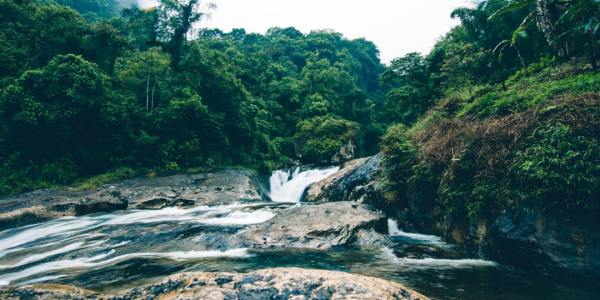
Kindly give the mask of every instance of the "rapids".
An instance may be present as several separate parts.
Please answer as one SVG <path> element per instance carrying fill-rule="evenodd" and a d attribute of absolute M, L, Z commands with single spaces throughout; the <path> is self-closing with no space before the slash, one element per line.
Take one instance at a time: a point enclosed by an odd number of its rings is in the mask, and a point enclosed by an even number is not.
<path fill-rule="evenodd" d="M 116 292 L 153 281 L 174 273 L 200 271 L 244 272 L 273 267 L 299 267 L 346 271 L 370 275 L 400 282 L 433 298 L 446 299 L 585 299 L 597 292 L 597 287 L 567 285 L 533 277 L 464 252 L 443 241 L 440 237 L 403 231 L 393 219 L 388 221 L 390 243 L 388 247 L 339 249 L 324 251 L 285 248 L 262 250 L 237 248 L 228 241 L 251 225 L 267 222 L 283 209 L 298 205 L 307 187 L 337 171 L 335 167 L 327 169 L 274 171 L 270 179 L 270 197 L 274 202 L 248 203 L 188 208 L 171 207 L 158 210 L 123 211 L 57 219 L 41 223 L 0 231 L 0 286 L 39 283 L 51 283 L 73 285 L 105 292 Z"/>
<path fill-rule="evenodd" d="M 323 169 L 316 169 L 301 171 L 300 167 L 296 167 L 294 171 L 288 170 L 280 170 L 274 171 L 270 179 L 270 197 L 273 201 L 280 202 L 290 202 L 294 203 L 300 201 L 307 187 L 314 183 L 326 178 L 339 170 L 339 167 L 334 167 Z"/>

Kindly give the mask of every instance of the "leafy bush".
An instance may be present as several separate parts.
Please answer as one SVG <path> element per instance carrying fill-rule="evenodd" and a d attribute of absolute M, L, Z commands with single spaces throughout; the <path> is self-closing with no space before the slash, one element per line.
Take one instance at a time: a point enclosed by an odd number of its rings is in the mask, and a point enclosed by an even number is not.
<path fill-rule="evenodd" d="M 382 150 L 385 155 L 384 166 L 385 166 L 388 188 L 397 192 L 390 197 L 395 199 L 397 195 L 402 195 L 406 192 L 407 182 L 413 174 L 413 167 L 417 162 L 417 150 L 412 141 L 406 126 L 401 124 L 397 124 L 388 128 L 382 139 Z M 394 199 L 389 199 L 393 201 Z"/>
<path fill-rule="evenodd" d="M 570 94 L 575 95 L 584 93 L 600 91 L 600 73 L 596 72 L 579 74 L 575 74 L 570 76 L 560 75 L 556 75 L 560 70 L 565 68 L 564 64 L 559 66 L 546 68 L 541 70 L 536 74 L 525 77 L 515 77 L 519 80 L 509 81 L 506 90 L 498 86 L 493 90 L 478 97 L 474 100 L 466 105 L 458 114 L 460 116 L 475 116 L 482 118 L 497 116 L 501 116 L 523 111 L 558 96 Z M 554 77 L 549 77 L 548 72 L 554 72 Z M 578 71 L 570 71 L 576 73 Z"/>
<path fill-rule="evenodd" d="M 531 134 L 529 145 L 523 150 L 517 152 L 512 167 L 511 185 L 521 201 L 531 204 L 540 205 L 548 209 L 587 210 L 600 208 L 600 141 L 597 136 L 593 137 L 579 135 L 568 126 L 560 123 L 553 123 L 537 129 Z"/>
<path fill-rule="evenodd" d="M 338 117 L 333 115 L 326 115 L 328 116 L 315 117 L 299 122 L 297 126 L 297 132 L 294 139 L 303 162 L 311 163 L 328 164 L 341 147 L 356 138 L 356 135 L 359 128 L 358 124 Z"/>

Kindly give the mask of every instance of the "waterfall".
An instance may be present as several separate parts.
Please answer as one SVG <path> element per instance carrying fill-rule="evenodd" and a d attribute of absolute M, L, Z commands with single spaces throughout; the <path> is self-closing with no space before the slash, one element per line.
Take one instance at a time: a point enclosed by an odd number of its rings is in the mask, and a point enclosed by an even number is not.
<path fill-rule="evenodd" d="M 274 171 L 270 179 L 270 197 L 273 201 L 280 202 L 300 202 L 303 194 L 307 187 L 314 183 L 326 178 L 339 170 L 339 167 L 334 167 L 323 169 L 314 169 L 301 172 L 299 167 L 292 171 L 290 170 L 285 171 L 281 170 Z"/>

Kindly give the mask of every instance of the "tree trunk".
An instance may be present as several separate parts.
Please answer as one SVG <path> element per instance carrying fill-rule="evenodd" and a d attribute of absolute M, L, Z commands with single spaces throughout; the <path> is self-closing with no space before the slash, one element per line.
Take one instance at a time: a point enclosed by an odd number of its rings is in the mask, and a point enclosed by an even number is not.
<path fill-rule="evenodd" d="M 149 71 L 147 75 L 146 86 L 146 108 L 148 112 L 149 110 L 149 88 L 150 80 L 150 76 Z"/>
<path fill-rule="evenodd" d="M 568 49 L 565 49 L 560 42 L 554 40 L 556 29 L 554 25 L 554 19 L 551 13 L 549 0 L 535 0 L 535 9 L 536 13 L 537 25 L 541 32 L 543 33 L 547 43 L 551 46 L 557 48 L 558 52 L 558 56 L 563 57 L 568 56 Z"/>
<path fill-rule="evenodd" d="M 171 41 L 171 50 L 172 58 L 171 65 L 174 70 L 178 70 L 183 50 L 184 45 L 186 40 L 186 36 L 191 27 L 194 10 L 194 6 L 197 4 L 198 0 L 190 0 L 187 5 L 183 7 L 183 10 L 181 14 L 181 20 L 180 24 L 174 31 L 173 38 Z"/>
<path fill-rule="evenodd" d="M 151 94 L 151 105 L 150 112 L 152 112 L 154 107 L 154 101 L 155 89 L 157 81 L 157 77 L 155 73 L 154 81 Z"/>
<path fill-rule="evenodd" d="M 522 55 L 520 51 L 517 47 L 515 47 L 518 57 L 525 73 L 526 75 L 527 73 L 527 66 L 525 60 Z"/>

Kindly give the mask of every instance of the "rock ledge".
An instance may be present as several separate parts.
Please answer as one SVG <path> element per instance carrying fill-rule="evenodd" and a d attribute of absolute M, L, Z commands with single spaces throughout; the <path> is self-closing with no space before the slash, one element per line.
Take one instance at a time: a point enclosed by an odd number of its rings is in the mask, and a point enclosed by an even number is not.
<path fill-rule="evenodd" d="M 101 299 L 122 300 L 133 299 L 237 299 L 243 300 L 274 299 L 382 299 L 427 300 L 428 298 L 397 283 L 376 278 L 333 271 L 315 270 L 295 268 L 276 268 L 262 270 L 250 273 L 185 273 L 172 276 L 157 283 L 130 290 L 120 295 L 104 295 L 81 289 L 66 286 L 50 285 L 31 286 L 0 291 L 0 298 L 5 299 Z"/>

